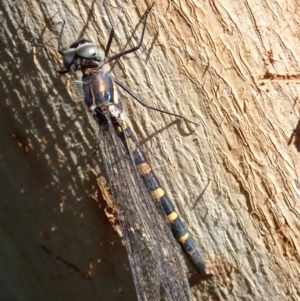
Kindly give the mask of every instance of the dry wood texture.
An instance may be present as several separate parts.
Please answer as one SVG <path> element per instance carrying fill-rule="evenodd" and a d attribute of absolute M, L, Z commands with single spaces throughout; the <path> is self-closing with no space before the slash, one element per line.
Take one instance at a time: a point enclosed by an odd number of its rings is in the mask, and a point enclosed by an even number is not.
<path fill-rule="evenodd" d="M 206 277 L 190 276 L 194 300 L 299 300 L 299 270 L 300 190 L 299 176 L 300 124 L 298 118 L 300 104 L 299 29 L 299 1 L 237 1 L 157 0 L 149 19 L 143 44 L 139 51 L 112 64 L 114 75 L 152 106 L 182 114 L 200 125 L 195 128 L 179 119 L 143 108 L 127 95 L 121 92 L 128 117 L 160 180 L 188 225 L 207 263 Z M 136 300 L 124 246 L 111 225 L 117 225 L 101 157 L 95 157 L 96 129 L 73 85 L 76 75 L 57 76 L 41 49 L 30 47 L 30 39 L 47 44 L 56 63 L 60 64 L 56 39 L 63 18 L 67 21 L 62 43 L 65 47 L 83 36 L 104 46 L 109 34 L 109 25 L 101 1 L 37 1 L 31 0 L 9 1 L 2 0 L 0 4 L 1 38 L 1 74 L 0 225 L 0 300 Z M 109 4 L 116 24 L 116 38 L 112 46 L 112 54 L 135 45 L 142 29 L 136 26 L 151 1 L 123 1 L 111 0 Z"/>

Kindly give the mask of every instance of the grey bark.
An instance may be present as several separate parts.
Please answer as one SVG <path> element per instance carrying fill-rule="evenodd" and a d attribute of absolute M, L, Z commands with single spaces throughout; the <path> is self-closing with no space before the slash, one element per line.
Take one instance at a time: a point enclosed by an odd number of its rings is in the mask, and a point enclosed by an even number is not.
<path fill-rule="evenodd" d="M 161 182 L 185 220 L 207 263 L 207 275 L 200 277 L 189 271 L 194 300 L 299 300 L 299 167 L 299 86 L 299 3 L 293 0 L 285 1 L 167 1 L 157 0 L 148 22 L 144 41 L 140 50 L 123 58 L 111 66 L 115 76 L 152 106 L 178 113 L 200 124 L 198 128 L 172 117 L 142 107 L 127 95 L 121 92 L 127 115 Z M 74 85 L 75 75 L 57 76 L 42 49 L 34 48 L 29 43 L 31 38 L 47 45 L 56 63 L 60 64 L 60 56 L 56 53 L 57 39 L 63 18 L 67 21 L 63 41 L 64 48 L 82 36 L 104 46 L 109 34 L 109 25 L 101 1 L 4 1 L 0 2 L 1 38 L 1 84 L 0 213 L 0 300 L 136 300 L 125 250 L 117 233 L 118 227 L 101 158 L 93 156 L 97 139 L 95 126 L 85 109 L 82 99 Z M 151 1 L 111 1 L 110 6 L 116 26 L 116 39 L 112 46 L 112 54 L 128 48 L 137 42 L 141 28 L 136 26 Z"/>

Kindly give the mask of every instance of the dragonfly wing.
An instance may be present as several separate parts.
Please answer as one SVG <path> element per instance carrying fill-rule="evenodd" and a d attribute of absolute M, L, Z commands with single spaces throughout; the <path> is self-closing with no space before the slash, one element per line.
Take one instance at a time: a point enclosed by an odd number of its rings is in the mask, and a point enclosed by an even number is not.
<path fill-rule="evenodd" d="M 99 142 L 109 179 L 115 207 L 122 232 L 124 241 L 126 247 L 134 281 L 139 301 L 160 300 L 186 301 L 191 299 L 189 286 L 186 274 L 186 268 L 180 253 L 179 248 L 171 232 L 163 213 L 163 209 L 156 206 L 150 196 L 146 186 L 140 178 L 135 165 L 130 156 L 130 145 L 126 148 L 117 134 L 114 126 L 111 120 L 106 124 L 98 121 L 99 127 Z"/>

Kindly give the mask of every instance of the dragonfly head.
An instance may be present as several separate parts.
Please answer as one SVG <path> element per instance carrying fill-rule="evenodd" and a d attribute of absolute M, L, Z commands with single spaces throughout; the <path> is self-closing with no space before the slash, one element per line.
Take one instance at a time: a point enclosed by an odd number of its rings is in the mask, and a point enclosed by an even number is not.
<path fill-rule="evenodd" d="M 80 41 L 73 43 L 68 50 L 64 52 L 63 58 L 63 62 L 66 69 L 74 73 L 79 67 L 84 68 L 90 67 L 88 68 L 98 67 L 99 63 L 103 62 L 105 57 L 104 52 L 99 46 L 86 40 L 80 40 Z"/>

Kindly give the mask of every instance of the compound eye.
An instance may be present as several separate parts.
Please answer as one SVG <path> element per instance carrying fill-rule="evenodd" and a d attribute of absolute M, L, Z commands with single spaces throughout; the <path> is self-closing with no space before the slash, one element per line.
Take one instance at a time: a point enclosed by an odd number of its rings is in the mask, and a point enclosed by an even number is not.
<path fill-rule="evenodd" d="M 69 70 L 75 58 L 76 52 L 74 48 L 71 48 L 65 52 L 63 58 L 63 62 L 66 69 Z"/>
<path fill-rule="evenodd" d="M 85 43 L 81 45 L 79 45 L 76 49 L 76 51 L 77 55 L 85 59 L 96 59 L 100 61 L 103 61 L 104 57 L 104 53 L 102 49 L 100 47 L 93 43 Z"/>

